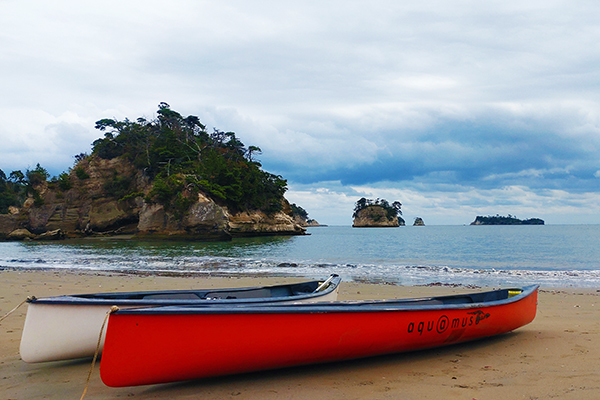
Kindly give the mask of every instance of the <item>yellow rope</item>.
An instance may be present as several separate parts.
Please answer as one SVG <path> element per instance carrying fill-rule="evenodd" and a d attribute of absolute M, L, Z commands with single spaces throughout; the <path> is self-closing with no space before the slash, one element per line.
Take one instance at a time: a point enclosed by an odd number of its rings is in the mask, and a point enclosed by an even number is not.
<path fill-rule="evenodd" d="M 107 313 L 102 325 L 98 339 L 97 346 L 88 375 L 85 387 L 82 395 L 80 400 L 83 400 L 86 394 L 91 377 L 95 364 L 100 348 L 103 331 L 107 321 L 110 315 L 111 314 L 119 309 L 117 306 L 112 306 Z"/>
<path fill-rule="evenodd" d="M 20 307 L 27 302 L 34 300 L 35 298 L 36 297 L 33 296 L 29 297 L 23 301 L 18 305 L 1 318 L 0 317 L 0 322 L 1 322 L 15 311 Z"/>

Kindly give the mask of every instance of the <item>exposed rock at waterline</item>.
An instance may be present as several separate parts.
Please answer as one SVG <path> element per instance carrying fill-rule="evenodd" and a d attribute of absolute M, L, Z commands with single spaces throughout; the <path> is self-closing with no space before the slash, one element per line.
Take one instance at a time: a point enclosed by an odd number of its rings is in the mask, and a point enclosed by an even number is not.
<path fill-rule="evenodd" d="M 192 199 L 187 207 L 177 209 L 159 203 L 147 202 L 146 197 L 152 187 L 148 178 L 123 157 L 107 160 L 91 156 L 79 162 L 69 175 L 70 189 L 62 190 L 56 185 L 45 182 L 35 187 L 38 198 L 28 197 L 20 208 L 11 208 L 9 214 L 0 215 L 0 240 L 53 240 L 65 238 L 132 234 L 143 238 L 200 240 L 227 240 L 237 236 L 281 235 L 305 235 L 305 229 L 292 220 L 290 204 L 282 198 L 283 207 L 281 211 L 269 214 L 259 211 L 231 213 L 226 206 L 219 204 L 201 191 L 182 194 Z"/>

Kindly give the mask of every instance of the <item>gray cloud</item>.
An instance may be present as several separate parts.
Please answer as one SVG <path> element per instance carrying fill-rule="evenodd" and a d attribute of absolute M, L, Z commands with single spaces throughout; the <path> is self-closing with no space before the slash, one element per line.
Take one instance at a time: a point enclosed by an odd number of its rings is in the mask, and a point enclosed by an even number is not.
<path fill-rule="evenodd" d="M 350 1 L 285 3 L 269 1 L 172 2 L 107 1 L 95 4 L 61 0 L 52 3 L 3 1 L 0 17 L 0 44 L 4 50 L 0 65 L 0 169 L 23 169 L 40 162 L 56 174 L 72 165 L 72 155 L 89 150 L 90 143 L 101 135 L 92 128 L 98 118 L 153 117 L 158 102 L 165 101 L 182 114 L 198 115 L 207 126 L 236 132 L 244 143 L 261 146 L 263 167 L 290 180 L 290 196 L 302 199 L 306 209 L 320 209 L 319 200 L 335 198 L 346 205 L 357 195 L 404 188 L 406 198 L 433 206 L 423 210 L 431 213 L 449 196 L 457 210 L 467 205 L 464 214 L 509 208 L 535 210 L 529 199 L 545 205 L 553 195 L 563 200 L 564 208 L 552 204 L 557 213 L 590 213 L 599 194 L 598 176 L 600 169 L 599 54 L 593 50 L 600 39 L 600 29 L 596 21 L 600 8 L 598 2 L 528 1 L 428 1 L 416 3 L 388 1 L 369 3 Z M 454 224 L 459 217 L 439 217 Z"/>

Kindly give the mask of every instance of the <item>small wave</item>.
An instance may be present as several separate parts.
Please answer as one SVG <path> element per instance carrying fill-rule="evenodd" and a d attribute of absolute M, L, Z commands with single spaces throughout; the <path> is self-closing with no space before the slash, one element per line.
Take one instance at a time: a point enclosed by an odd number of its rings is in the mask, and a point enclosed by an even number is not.
<path fill-rule="evenodd" d="M 363 258 L 351 255 L 340 257 L 338 253 L 324 257 L 314 255 L 311 259 L 306 251 L 296 253 L 303 255 L 294 257 L 294 252 L 274 254 L 270 251 L 246 253 L 236 250 L 238 254 L 231 256 L 231 250 L 227 247 L 229 253 L 206 254 L 206 249 L 189 248 L 183 245 L 171 245 L 159 250 L 151 246 L 139 247 L 117 243 L 123 247 L 107 248 L 89 246 L 57 246 L 53 245 L 7 246 L 0 248 L 0 265 L 5 268 L 18 269 L 63 269 L 120 272 L 128 273 L 132 271 L 151 274 L 227 274 L 288 275 L 317 278 L 329 273 L 337 273 L 346 281 L 384 282 L 404 285 L 451 284 L 487 286 L 497 286 L 537 284 L 548 287 L 600 287 L 600 271 L 596 269 L 579 269 L 581 264 L 564 264 L 574 268 L 559 270 L 551 270 L 556 262 L 543 264 L 543 269 L 538 265 L 529 269 L 528 265 L 497 262 L 489 266 L 484 264 L 475 266 L 461 264 L 457 267 L 448 258 L 435 258 L 442 261 L 432 262 L 417 260 L 408 261 L 395 259 Z"/>

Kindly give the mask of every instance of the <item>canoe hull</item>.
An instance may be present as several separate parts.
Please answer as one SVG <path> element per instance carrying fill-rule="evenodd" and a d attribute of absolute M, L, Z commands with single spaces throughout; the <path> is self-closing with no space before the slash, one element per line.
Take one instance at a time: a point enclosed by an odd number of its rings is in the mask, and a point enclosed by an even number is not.
<path fill-rule="evenodd" d="M 106 314 L 110 310 L 109 306 L 80 305 L 74 306 L 47 304 L 37 304 L 33 303 L 28 306 L 20 347 L 20 354 L 23 361 L 30 363 L 73 359 L 93 356 L 96 349 L 100 330 Z M 102 347 L 105 342 L 102 338 Z"/>
<path fill-rule="evenodd" d="M 136 307 L 187 304 L 209 303 L 213 305 L 225 304 L 258 304 L 268 301 L 276 303 L 336 301 L 339 287 L 339 276 L 332 281 L 332 285 L 321 293 L 265 298 L 255 297 L 248 299 L 174 300 L 162 297 L 156 300 L 156 293 L 166 292 L 146 292 L 153 293 L 153 300 L 135 300 L 119 298 L 111 299 L 70 296 L 63 296 L 52 298 L 40 299 L 29 303 L 23 330 L 20 347 L 20 354 L 23 361 L 32 363 L 65 360 L 88 357 L 92 357 L 95 353 L 102 324 L 112 305 L 116 305 L 121 309 Z M 104 344 L 104 334 L 99 348 L 101 354 Z M 184 293 L 189 291 L 168 292 L 171 293 Z M 239 289 L 233 288 L 230 294 Z M 280 288 L 278 285 L 270 288 Z"/>
<path fill-rule="evenodd" d="M 497 335 L 514 330 L 532 321 L 536 314 L 537 290 L 517 301 L 501 305 L 444 309 L 439 307 L 394 310 L 376 306 L 374 310 L 353 312 L 341 311 L 323 312 L 324 306 L 313 312 L 254 312 L 227 314 L 212 313 L 154 314 L 114 314 L 110 316 L 105 351 L 101 364 L 101 378 L 106 385 L 118 387 L 171 382 L 253 371 L 343 360 L 422 349 L 462 342 Z"/>

